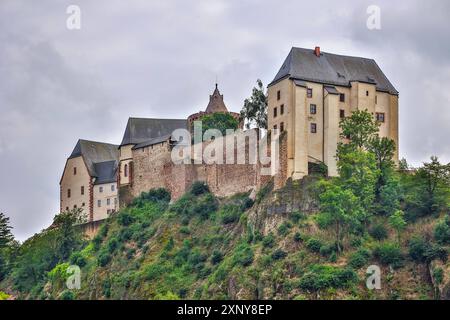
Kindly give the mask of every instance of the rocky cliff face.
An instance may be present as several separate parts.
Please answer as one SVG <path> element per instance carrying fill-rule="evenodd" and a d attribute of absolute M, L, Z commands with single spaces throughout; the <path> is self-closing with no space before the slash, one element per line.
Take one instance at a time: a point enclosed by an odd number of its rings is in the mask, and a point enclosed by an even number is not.
<path fill-rule="evenodd" d="M 278 190 L 272 191 L 270 184 L 266 190 L 267 194 L 260 202 L 256 198 L 256 203 L 249 213 L 248 218 L 249 224 L 257 231 L 265 236 L 271 232 L 275 232 L 282 222 L 289 218 L 289 215 L 293 213 L 312 214 L 317 212 L 319 208 L 316 198 L 314 194 L 313 185 L 317 178 L 313 177 L 306 177 L 299 181 L 288 180 L 286 186 Z M 263 189 L 260 193 L 264 193 Z M 258 195 L 263 197 L 263 194 Z"/>

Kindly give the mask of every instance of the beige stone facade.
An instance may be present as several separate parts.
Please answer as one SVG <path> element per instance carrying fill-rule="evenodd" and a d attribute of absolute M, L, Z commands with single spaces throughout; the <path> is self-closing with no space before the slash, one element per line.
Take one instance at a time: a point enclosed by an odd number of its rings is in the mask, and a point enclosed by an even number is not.
<path fill-rule="evenodd" d="M 327 82 L 310 81 L 299 78 L 301 71 L 292 70 L 295 66 L 290 68 L 294 76 L 288 73 L 283 77 L 272 82 L 268 88 L 268 129 L 275 128 L 285 130 L 287 134 L 287 167 L 288 177 L 298 179 L 308 174 L 308 164 L 324 162 L 328 167 L 328 172 L 331 177 L 337 175 L 336 156 L 337 145 L 340 140 L 339 122 L 341 118 L 349 115 L 356 110 L 368 110 L 380 124 L 379 130 L 380 136 L 392 138 L 397 146 L 394 158 L 398 162 L 398 92 L 393 91 L 381 90 L 375 80 L 371 83 L 360 81 L 348 81 L 348 85 L 336 85 L 333 78 Z M 309 53 L 308 59 L 324 59 L 321 53 L 317 55 L 311 49 L 310 53 L 302 51 L 299 60 Z M 369 63 L 366 78 L 372 80 L 373 72 L 380 77 L 379 70 L 372 71 L 372 67 Z M 287 63 L 293 64 L 294 55 L 291 50 L 292 57 L 282 66 L 287 68 Z M 357 65 L 359 74 L 365 72 L 364 68 Z M 351 59 L 349 64 L 357 64 L 356 57 Z M 366 59 L 359 63 L 365 67 Z M 336 59 L 333 55 L 330 59 Z"/>

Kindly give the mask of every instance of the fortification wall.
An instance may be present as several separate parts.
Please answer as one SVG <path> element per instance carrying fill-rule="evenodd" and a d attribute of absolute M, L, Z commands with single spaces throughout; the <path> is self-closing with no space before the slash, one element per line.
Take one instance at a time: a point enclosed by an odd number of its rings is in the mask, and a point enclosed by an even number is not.
<path fill-rule="evenodd" d="M 260 188 L 272 179 L 276 188 L 284 186 L 287 176 L 287 152 L 286 137 L 282 134 L 279 148 L 280 162 L 278 173 L 274 176 L 261 174 L 264 167 L 259 161 L 253 164 L 249 163 L 249 140 L 247 140 L 245 152 L 246 164 L 228 164 L 224 155 L 223 164 L 182 164 L 173 164 L 171 157 L 172 146 L 168 142 L 133 150 L 133 182 L 129 188 L 130 196 L 126 197 L 126 203 L 130 202 L 130 198 L 139 196 L 141 192 L 148 191 L 154 188 L 164 187 L 171 192 L 172 200 L 176 200 L 188 190 L 194 181 L 205 181 L 216 196 L 223 197 Z M 203 148 L 214 143 L 223 144 L 225 150 L 226 143 L 218 139 L 212 142 L 203 142 Z M 238 153 L 237 145 L 234 145 L 234 156 L 236 161 Z M 270 156 L 270 140 L 267 154 Z M 121 198 L 121 205 L 123 205 L 125 198 Z"/>

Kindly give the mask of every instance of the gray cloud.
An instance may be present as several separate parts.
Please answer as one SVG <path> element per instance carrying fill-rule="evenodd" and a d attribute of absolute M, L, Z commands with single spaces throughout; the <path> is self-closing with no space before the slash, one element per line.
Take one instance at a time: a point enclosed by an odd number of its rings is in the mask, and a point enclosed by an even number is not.
<path fill-rule="evenodd" d="M 0 210 L 11 216 L 16 236 L 21 240 L 49 225 L 58 208 L 59 198 L 58 182 L 66 159 L 78 137 L 119 143 L 128 116 L 167 117 L 184 117 L 205 107 L 216 77 L 229 107 L 237 112 L 258 77 L 267 85 L 281 65 L 291 46 L 312 47 L 319 44 L 324 51 L 370 57 L 375 59 L 400 92 L 401 110 L 400 154 L 416 165 L 435 154 L 450 162 L 449 127 L 450 113 L 448 88 L 450 84 L 450 44 L 447 40 L 450 30 L 449 1 L 375 1 L 381 8 L 382 30 L 370 31 L 366 28 L 366 9 L 373 1 L 281 1 L 148 1 L 141 0 L 125 1 L 49 1 L 3 0 L 0 4 L 0 177 Z M 66 6 L 76 3 L 82 9 L 82 29 L 77 31 L 66 30 Z"/>

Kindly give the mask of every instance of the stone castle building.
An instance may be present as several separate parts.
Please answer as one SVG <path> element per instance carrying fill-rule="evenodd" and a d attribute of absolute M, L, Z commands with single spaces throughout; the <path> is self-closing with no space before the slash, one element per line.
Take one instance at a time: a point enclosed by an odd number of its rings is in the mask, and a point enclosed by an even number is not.
<path fill-rule="evenodd" d="M 374 60 L 365 58 L 345 56 L 322 52 L 318 46 L 313 50 L 293 47 L 274 79 L 268 86 L 268 129 L 275 128 L 287 131 L 287 175 L 298 179 L 308 174 L 308 164 L 323 162 L 328 166 L 328 175 L 333 176 L 337 175 L 337 171 L 335 155 L 339 139 L 339 120 L 356 110 L 368 110 L 380 124 L 380 136 L 388 137 L 394 140 L 397 147 L 394 159 L 398 163 L 398 92 L 381 70 Z"/>
<path fill-rule="evenodd" d="M 268 130 L 277 129 L 283 132 L 279 148 L 279 170 L 274 176 L 275 187 L 280 187 L 290 178 L 299 179 L 308 174 L 310 164 L 325 162 L 330 176 L 337 175 L 335 154 L 340 137 L 339 120 L 357 110 L 368 110 L 380 124 L 380 135 L 393 139 L 398 147 L 398 93 L 373 59 L 344 56 L 321 52 L 319 46 L 312 50 L 293 47 L 274 79 L 268 86 Z M 194 114 L 185 119 L 129 118 L 121 144 L 117 145 L 83 140 L 79 140 L 67 161 L 60 183 L 61 197 L 61 211 L 79 207 L 84 208 L 90 221 L 102 220 L 141 193 L 153 188 L 164 187 L 171 192 L 173 200 L 185 193 L 194 181 L 205 181 L 216 196 L 228 196 L 236 193 L 257 190 L 272 178 L 261 174 L 262 165 L 258 162 L 241 164 L 218 163 L 174 164 L 171 158 L 171 151 L 177 143 L 171 135 L 175 129 L 192 130 L 192 123 L 207 114 L 218 112 L 228 113 L 239 120 L 239 113 L 229 112 L 216 84 L 214 91 L 205 110 Z M 232 151 L 236 158 L 238 152 L 235 144 Z M 394 160 L 398 161 L 398 150 Z"/>

